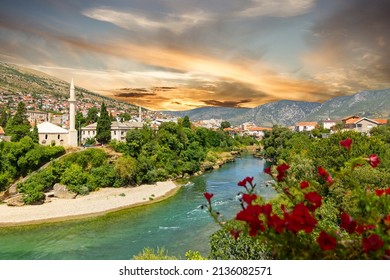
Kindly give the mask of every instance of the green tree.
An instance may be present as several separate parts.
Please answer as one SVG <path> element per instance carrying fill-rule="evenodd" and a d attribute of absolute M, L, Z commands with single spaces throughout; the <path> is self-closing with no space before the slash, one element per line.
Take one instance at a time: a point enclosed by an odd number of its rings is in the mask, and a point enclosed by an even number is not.
<path fill-rule="evenodd" d="M 230 122 L 226 121 L 223 121 L 221 124 L 221 129 L 230 128 L 231 126 Z"/>
<path fill-rule="evenodd" d="M 36 122 L 33 129 L 31 132 L 31 138 L 34 142 L 35 143 L 39 143 L 39 135 L 38 130 Z"/>
<path fill-rule="evenodd" d="M 107 144 L 110 141 L 111 137 L 111 123 L 106 107 L 104 101 L 101 107 L 100 115 L 97 121 L 97 130 L 96 139 L 99 143 L 103 144 Z"/>
<path fill-rule="evenodd" d="M 90 124 L 97 122 L 99 117 L 98 114 L 98 109 L 96 107 L 92 107 L 88 109 L 87 116 L 85 122 L 85 124 L 89 125 Z"/>
<path fill-rule="evenodd" d="M 11 141 L 16 142 L 23 138 L 24 137 L 30 134 L 30 124 L 26 116 L 27 111 L 24 103 L 23 102 L 19 102 L 14 116 L 8 119 L 5 131 L 6 131 L 7 135 L 11 136 Z"/>
<path fill-rule="evenodd" d="M 7 123 L 8 120 L 10 116 L 9 111 L 9 110 L 6 106 L 2 106 L 4 107 L 1 107 L 0 112 L 0 126 L 4 128 L 6 127 Z"/>
<path fill-rule="evenodd" d="M 182 126 L 187 128 L 191 128 L 191 124 L 190 120 L 188 116 L 186 116 L 183 118 L 182 125 Z"/>

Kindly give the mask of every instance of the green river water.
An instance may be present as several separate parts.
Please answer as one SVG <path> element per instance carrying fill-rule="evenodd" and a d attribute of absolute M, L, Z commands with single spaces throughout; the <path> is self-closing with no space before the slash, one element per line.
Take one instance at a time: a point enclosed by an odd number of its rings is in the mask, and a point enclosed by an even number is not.
<path fill-rule="evenodd" d="M 25 259 L 29 260 L 42 259 L 47 260 L 51 259 L 60 260 L 64 259 L 79 260 L 107 260 L 112 259 L 121 260 L 130 259 L 145 247 L 158 248 L 165 248 L 169 254 L 182 258 L 187 250 L 196 250 L 207 256 L 209 251 L 208 236 L 218 229 L 206 211 L 198 207 L 206 202 L 202 193 L 206 191 L 214 193 L 213 206 L 227 218 L 231 219 L 240 208 L 236 195 L 240 190 L 236 183 L 247 176 L 254 176 L 261 195 L 267 199 L 276 194 L 271 187 L 263 187 L 263 181 L 269 179 L 262 173 L 264 161 L 251 157 L 244 157 L 225 165 L 220 169 L 189 179 L 193 184 L 189 186 L 183 186 L 175 196 L 161 202 L 108 214 L 101 217 L 49 224 L 0 229 L 0 259 Z"/>

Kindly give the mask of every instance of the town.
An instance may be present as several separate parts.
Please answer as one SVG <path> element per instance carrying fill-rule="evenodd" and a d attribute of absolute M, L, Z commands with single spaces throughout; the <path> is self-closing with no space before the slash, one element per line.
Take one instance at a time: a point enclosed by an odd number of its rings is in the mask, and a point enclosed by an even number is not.
<path fill-rule="evenodd" d="M 2 91 L 0 97 L 0 109 L 2 113 L 1 119 L 14 114 L 19 103 L 24 103 L 26 110 L 26 115 L 31 127 L 38 126 L 39 143 L 43 145 L 51 145 L 72 146 L 68 140 L 71 120 L 74 116 L 74 128 L 78 134 L 78 139 L 74 145 L 82 145 L 96 143 L 97 119 L 99 115 L 99 109 L 103 101 L 107 103 L 107 108 L 111 121 L 111 140 L 125 141 L 127 132 L 134 129 L 141 129 L 145 124 L 155 130 L 164 122 L 178 122 L 178 118 L 170 116 L 165 113 L 154 111 L 106 98 L 99 100 L 84 96 L 74 101 L 76 115 L 71 116 L 70 109 L 72 101 L 62 95 L 36 94 L 19 92 L 15 93 Z M 298 132 L 307 132 L 318 131 L 323 138 L 336 131 L 353 130 L 362 133 L 369 134 L 371 128 L 387 124 L 388 119 L 373 119 L 352 115 L 339 120 L 332 120 L 328 119 L 317 122 L 297 122 L 294 126 L 289 126 L 290 130 Z M 230 123 L 221 119 L 211 119 L 207 120 L 192 120 L 192 125 L 196 127 L 202 127 L 213 130 L 222 129 L 232 136 L 250 136 L 257 140 L 261 140 L 265 131 L 271 131 L 272 127 L 260 127 L 252 122 L 246 122 L 233 127 Z M 0 127 L 0 141 L 10 141 L 11 139 L 6 133 L 5 127 L 6 123 L 3 119 Z"/>

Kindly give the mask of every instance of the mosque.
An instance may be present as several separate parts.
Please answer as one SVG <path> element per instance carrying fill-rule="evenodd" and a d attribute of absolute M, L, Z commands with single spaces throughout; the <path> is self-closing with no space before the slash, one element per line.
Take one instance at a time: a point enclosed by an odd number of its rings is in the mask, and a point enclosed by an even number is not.
<path fill-rule="evenodd" d="M 69 130 L 63 128 L 59 126 L 53 124 L 49 122 L 44 122 L 37 125 L 39 138 L 39 143 L 43 145 L 52 145 L 68 147 L 77 147 L 78 143 L 77 139 L 79 134 L 75 128 L 75 101 L 76 103 L 74 83 L 72 78 L 70 87 L 69 110 L 69 115 L 70 121 Z"/>

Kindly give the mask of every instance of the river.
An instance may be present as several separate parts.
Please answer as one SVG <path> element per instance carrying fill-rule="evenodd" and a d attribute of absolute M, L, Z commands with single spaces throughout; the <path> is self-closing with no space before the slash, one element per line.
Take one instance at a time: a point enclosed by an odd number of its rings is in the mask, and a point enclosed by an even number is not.
<path fill-rule="evenodd" d="M 275 195 L 273 188 L 263 186 L 263 182 L 269 179 L 266 174 L 262 173 L 264 161 L 251 157 L 243 157 L 232 163 L 226 164 L 221 168 L 190 179 L 193 184 L 188 186 L 183 186 L 176 195 L 166 200 L 154 204 L 121 211 L 94 218 L 49 224 L 0 229 L 0 259 L 22 259 L 33 260 L 37 259 L 74 260 L 119 260 L 130 259 L 146 247 L 155 248 L 165 248 L 169 255 L 173 255 L 184 259 L 185 252 L 189 250 L 199 251 L 206 257 L 209 251 L 208 236 L 219 229 L 206 211 L 198 207 L 205 203 L 203 191 L 214 193 L 213 202 L 213 207 L 222 213 L 226 219 L 231 219 L 240 208 L 236 195 L 240 190 L 236 183 L 247 176 L 254 176 L 254 180 L 259 188 L 259 194 L 267 199 Z"/>

